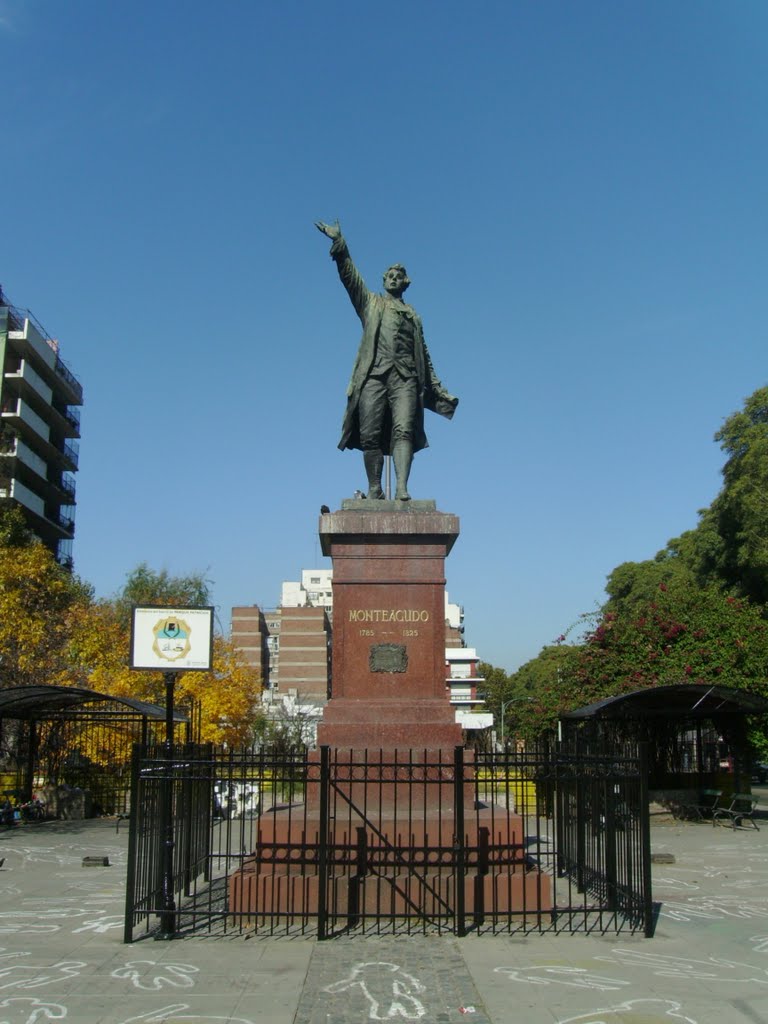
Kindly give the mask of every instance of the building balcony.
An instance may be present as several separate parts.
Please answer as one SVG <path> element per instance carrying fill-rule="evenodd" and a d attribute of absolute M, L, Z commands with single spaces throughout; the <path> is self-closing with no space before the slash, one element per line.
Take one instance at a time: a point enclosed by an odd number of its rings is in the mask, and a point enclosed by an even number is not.
<path fill-rule="evenodd" d="M 54 485 L 62 492 L 63 492 L 67 499 L 66 504 L 75 504 L 76 489 L 74 481 L 66 476 L 64 476 Z"/>
<path fill-rule="evenodd" d="M 72 405 L 82 405 L 83 401 L 83 395 L 82 386 L 79 381 L 66 365 L 61 358 L 57 355 L 55 366 L 56 373 L 67 386 L 68 390 L 68 402 Z"/>
<path fill-rule="evenodd" d="M 60 473 L 76 473 L 78 466 L 78 448 L 76 442 L 66 443 L 59 447 L 39 433 L 40 423 L 30 423 L 30 415 L 25 419 L 19 414 L 18 403 L 13 408 L 6 402 L 6 406 L 10 411 L 2 413 L 2 422 L 13 426 L 16 436 L 5 441 L 3 445 L 5 450 L 0 449 L 0 457 L 17 459 L 23 465 L 34 471 L 43 480 L 47 482 L 52 474 L 52 468 Z M 69 482 L 59 489 L 67 493 L 74 492 L 74 481 L 69 478 Z"/>
<path fill-rule="evenodd" d="M 18 369 L 5 373 L 5 379 L 14 385 L 16 392 L 22 397 L 28 400 L 40 400 L 48 407 L 51 403 L 53 394 L 52 390 L 32 367 L 26 359 L 20 359 Z"/>
<path fill-rule="evenodd" d="M 0 453 L 0 458 L 7 460 L 16 460 L 44 481 L 47 479 L 48 468 L 46 462 L 19 438 L 13 438 L 6 451 Z"/>
<path fill-rule="evenodd" d="M 16 479 L 12 479 L 4 486 L 0 487 L 0 498 L 7 499 L 13 499 L 36 516 L 46 520 L 45 511 L 45 503 L 43 499 L 29 488 Z"/>
<path fill-rule="evenodd" d="M 65 442 L 61 451 L 66 460 L 70 465 L 67 467 L 72 471 L 76 471 L 79 463 L 79 449 L 76 442 Z"/>
<path fill-rule="evenodd" d="M 462 709 L 457 709 L 455 715 L 456 722 L 465 730 L 478 730 L 489 729 L 493 727 L 493 715 L 489 713 L 479 713 Z"/>
<path fill-rule="evenodd" d="M 81 384 L 59 356 L 57 343 L 48 337 L 44 329 L 29 312 L 9 307 L 12 313 L 12 320 L 21 329 L 9 331 L 8 339 L 14 351 L 31 359 L 42 372 L 45 366 L 47 380 L 65 403 L 72 405 L 82 405 L 83 395 Z"/>
<path fill-rule="evenodd" d="M 74 535 L 75 525 L 74 515 L 70 514 L 67 514 L 60 512 L 54 516 L 49 518 L 55 523 L 70 537 Z"/>
<path fill-rule="evenodd" d="M 36 498 L 31 502 L 19 500 L 23 504 L 38 511 L 37 499 L 46 503 L 47 507 L 74 506 L 76 494 L 75 482 L 67 472 L 63 473 L 56 465 L 52 467 L 17 436 L 0 455 L 0 473 L 5 479 L 17 481 L 19 485 L 28 489 Z M 9 494 L 3 497 L 18 497 Z"/>
<path fill-rule="evenodd" d="M 68 406 L 64 409 L 58 408 L 52 404 L 47 411 L 50 416 L 51 425 L 57 433 L 64 437 L 76 439 L 80 437 L 80 417 L 78 408 Z"/>
<path fill-rule="evenodd" d="M 30 434 L 46 442 L 50 442 L 50 427 L 30 406 L 27 402 L 20 398 L 9 396 L 2 404 L 2 420 L 15 428 L 24 438 Z"/>

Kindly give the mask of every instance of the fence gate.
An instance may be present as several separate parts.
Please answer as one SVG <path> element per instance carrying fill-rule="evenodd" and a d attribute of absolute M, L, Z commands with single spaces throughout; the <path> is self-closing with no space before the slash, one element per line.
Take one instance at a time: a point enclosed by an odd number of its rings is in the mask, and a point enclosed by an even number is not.
<path fill-rule="evenodd" d="M 649 823 L 645 764 L 638 752 L 592 752 L 565 748 L 476 756 L 459 747 L 453 751 L 349 752 L 325 747 L 315 752 L 223 751 L 191 745 L 168 748 L 137 747 L 134 753 L 125 939 L 131 941 L 139 929 L 177 934 L 255 930 L 271 934 L 305 932 L 326 939 L 343 933 L 571 931 L 652 931 Z"/>

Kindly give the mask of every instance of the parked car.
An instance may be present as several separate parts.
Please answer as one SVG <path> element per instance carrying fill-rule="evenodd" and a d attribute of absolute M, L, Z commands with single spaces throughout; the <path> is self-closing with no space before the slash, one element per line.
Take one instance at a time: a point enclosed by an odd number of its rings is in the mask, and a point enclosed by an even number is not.
<path fill-rule="evenodd" d="M 753 765 L 752 772 L 752 781 L 758 782 L 760 784 L 765 784 L 768 780 L 768 763 L 757 763 Z"/>
<path fill-rule="evenodd" d="M 258 816 L 260 812 L 260 792 L 258 783 L 220 780 L 214 784 L 214 815 L 223 818 L 230 818 L 244 816 Z"/>

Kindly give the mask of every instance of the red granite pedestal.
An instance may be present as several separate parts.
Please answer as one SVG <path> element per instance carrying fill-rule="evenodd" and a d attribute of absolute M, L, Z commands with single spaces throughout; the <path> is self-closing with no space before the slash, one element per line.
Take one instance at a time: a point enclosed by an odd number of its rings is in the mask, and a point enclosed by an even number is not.
<path fill-rule="evenodd" d="M 461 876 L 467 913 L 475 917 L 551 907 L 549 880 L 526 862 L 523 821 L 502 807 L 475 807 L 472 756 L 465 751 L 458 769 L 454 760 L 463 736 L 445 690 L 445 560 L 459 534 L 458 517 L 436 511 L 433 502 L 411 503 L 348 501 L 341 510 L 320 516 L 321 550 L 333 560 L 333 691 L 318 728 L 318 747 L 329 747 L 331 807 L 327 808 L 326 863 L 330 865 L 331 889 L 347 907 L 341 914 L 380 912 L 383 899 L 391 916 L 414 909 L 417 895 L 425 917 L 456 897 L 456 879 Z M 311 758 L 304 813 L 272 812 L 261 818 L 257 850 L 230 882 L 230 908 L 253 915 L 282 913 L 310 914 L 316 910 L 321 847 L 319 752 Z M 466 859 L 459 875 L 454 869 L 458 848 Z"/>
<path fill-rule="evenodd" d="M 462 743 L 461 731 L 445 693 L 445 560 L 460 532 L 457 516 L 433 511 L 377 511 L 344 509 L 321 517 L 320 536 L 323 552 L 333 560 L 333 690 L 318 730 L 318 745 L 371 750 L 448 749 Z"/>

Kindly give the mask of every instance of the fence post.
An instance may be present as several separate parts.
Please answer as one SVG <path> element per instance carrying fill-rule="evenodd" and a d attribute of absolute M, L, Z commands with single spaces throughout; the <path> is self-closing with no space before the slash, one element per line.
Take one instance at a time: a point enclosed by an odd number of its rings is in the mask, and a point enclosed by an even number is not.
<path fill-rule="evenodd" d="M 141 801 L 139 793 L 140 773 L 140 761 L 142 754 L 146 752 L 146 745 L 134 744 L 132 749 L 130 795 L 128 852 L 127 863 L 125 917 L 124 918 L 124 943 L 131 943 L 133 939 L 133 921 L 135 901 L 135 888 L 137 849 L 140 820 L 140 811 Z"/>
<path fill-rule="evenodd" d="M 164 747 L 164 774 L 161 801 L 162 802 L 161 815 L 163 823 L 164 843 L 163 842 L 160 930 L 156 937 L 160 939 L 172 939 L 176 931 L 176 915 L 174 865 L 175 834 L 173 808 L 174 786 L 174 694 L 175 672 L 169 671 L 164 673 L 166 693 L 166 735 Z"/>
<path fill-rule="evenodd" d="M 319 817 L 318 884 L 318 941 L 327 939 L 327 898 L 328 876 L 328 822 L 330 787 L 330 749 L 328 745 L 322 745 L 320 749 L 320 786 Z"/>
<path fill-rule="evenodd" d="M 543 772 L 544 815 L 551 813 L 554 817 L 554 823 L 556 842 L 556 877 L 563 877 L 566 872 L 566 809 L 568 808 L 569 796 L 566 786 L 565 776 L 560 769 L 560 760 L 561 744 L 556 742 L 553 753 L 548 744 L 545 750 L 545 768 Z M 568 853 L 570 862 L 572 856 L 569 848 Z"/>
<path fill-rule="evenodd" d="M 28 743 L 26 776 L 23 787 L 23 797 L 24 801 L 31 801 L 34 794 L 34 784 L 35 770 L 37 759 L 37 741 L 38 737 L 36 720 L 33 718 L 28 721 Z"/>
<path fill-rule="evenodd" d="M 195 785 L 191 772 L 191 763 L 194 757 L 191 745 L 188 741 L 184 746 L 183 761 L 190 767 L 182 774 L 180 798 L 183 826 L 180 837 L 181 842 L 180 859 L 179 857 L 184 883 L 184 893 L 188 898 L 191 889 L 193 852 L 192 847 L 193 825 L 193 809 Z"/>
<path fill-rule="evenodd" d="M 350 873 L 348 893 L 348 923 L 351 928 L 359 923 L 360 913 L 360 895 L 367 871 L 368 849 L 366 828 L 362 826 L 356 826 L 355 874 Z"/>
<path fill-rule="evenodd" d="M 639 810 L 641 837 L 641 865 L 643 897 L 644 934 L 648 939 L 654 935 L 654 919 L 652 893 L 650 816 L 648 777 L 649 771 L 648 742 L 640 742 L 638 746 L 640 778 Z"/>
<path fill-rule="evenodd" d="M 206 809 L 203 828 L 199 839 L 200 847 L 204 852 L 204 865 L 203 878 L 206 883 L 210 882 L 212 876 L 213 830 L 214 817 L 213 812 L 215 779 L 214 748 L 213 744 L 209 743 L 200 747 L 205 762 L 209 767 L 203 779 L 203 787 L 205 795 L 205 805 Z M 260 780 L 263 776 L 263 754 L 262 759 L 262 768 L 260 774 Z"/>
<path fill-rule="evenodd" d="M 618 886 L 616 829 L 616 816 L 615 812 L 616 798 L 617 776 L 615 772 L 603 781 L 604 811 L 604 822 L 597 822 L 602 828 L 605 839 L 605 865 L 607 906 L 610 911 L 619 911 Z"/>
<path fill-rule="evenodd" d="M 464 747 L 456 746 L 454 750 L 454 816 L 455 828 L 454 841 L 455 863 L 455 925 L 456 933 L 460 936 L 466 935 L 465 906 L 465 836 L 464 813 Z"/>

